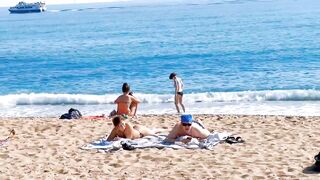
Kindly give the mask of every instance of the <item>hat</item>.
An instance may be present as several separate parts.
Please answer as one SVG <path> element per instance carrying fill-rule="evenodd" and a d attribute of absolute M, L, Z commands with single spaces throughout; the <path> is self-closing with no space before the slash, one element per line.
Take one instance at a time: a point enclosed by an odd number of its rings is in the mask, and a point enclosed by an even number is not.
<path fill-rule="evenodd" d="M 184 115 L 181 115 L 181 123 L 187 123 L 191 124 L 193 120 L 192 115 L 188 114 Z"/>

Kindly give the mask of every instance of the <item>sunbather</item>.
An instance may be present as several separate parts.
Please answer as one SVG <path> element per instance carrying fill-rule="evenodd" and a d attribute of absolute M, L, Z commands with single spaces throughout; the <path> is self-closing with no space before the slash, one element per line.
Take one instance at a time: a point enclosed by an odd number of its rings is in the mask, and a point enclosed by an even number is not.
<path fill-rule="evenodd" d="M 136 139 L 149 135 L 153 135 L 157 132 L 155 132 L 144 126 L 140 125 L 132 125 L 128 122 L 126 122 L 122 116 L 117 116 L 112 119 L 112 120 L 114 127 L 107 139 L 109 141 L 115 140 L 116 137 L 132 139 Z"/>
<path fill-rule="evenodd" d="M 191 115 L 182 115 L 181 118 L 181 122 L 177 123 L 173 128 L 169 134 L 164 141 L 167 142 L 175 142 L 178 137 L 183 136 L 188 136 L 187 138 L 182 140 L 183 143 L 187 143 L 191 141 L 192 138 L 204 139 L 208 137 L 210 133 L 207 129 L 205 129 L 203 125 L 200 122 L 196 121 L 193 120 Z"/>

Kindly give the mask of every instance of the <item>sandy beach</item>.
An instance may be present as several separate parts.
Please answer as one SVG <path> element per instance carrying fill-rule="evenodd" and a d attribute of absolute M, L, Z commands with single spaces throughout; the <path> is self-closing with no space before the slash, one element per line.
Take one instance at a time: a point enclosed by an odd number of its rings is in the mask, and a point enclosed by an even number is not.
<path fill-rule="evenodd" d="M 319 117 L 258 116 L 216 115 L 194 115 L 196 119 L 200 119 L 210 131 L 226 131 L 242 137 L 247 142 L 243 144 L 219 144 L 212 150 L 205 150 L 141 149 L 130 151 L 121 150 L 111 153 L 101 153 L 78 149 L 83 145 L 100 138 L 110 131 L 112 127 L 111 120 L 83 120 L 63 121 L 56 118 L 1 118 L 0 123 L 1 140 L 6 137 L 10 129 L 16 129 L 16 136 L 7 146 L 0 149 L 0 179 L 77 179 L 81 178 L 88 179 L 319 179 L 320 175 L 309 171 L 309 167 L 314 163 L 313 157 L 319 152 L 318 146 L 320 133 L 318 129 Z M 131 120 L 131 122 L 161 128 L 171 128 L 179 119 L 178 115 L 145 115 Z"/>

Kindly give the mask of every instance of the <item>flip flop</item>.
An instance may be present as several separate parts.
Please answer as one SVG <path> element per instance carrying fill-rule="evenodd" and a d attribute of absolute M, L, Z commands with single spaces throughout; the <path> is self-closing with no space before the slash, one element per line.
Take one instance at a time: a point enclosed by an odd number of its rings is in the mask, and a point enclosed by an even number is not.
<path fill-rule="evenodd" d="M 245 141 L 239 136 L 237 137 L 236 138 L 237 143 L 244 143 Z"/>
<path fill-rule="evenodd" d="M 228 138 L 227 136 L 227 139 L 225 141 L 230 144 L 239 143 L 244 143 L 245 142 L 242 138 L 238 136 L 238 137 L 229 136 Z"/>
<path fill-rule="evenodd" d="M 231 136 L 227 137 L 227 139 L 225 141 L 230 144 L 232 144 L 237 143 L 236 138 L 232 136 Z"/>
<path fill-rule="evenodd" d="M 137 149 L 130 144 L 126 142 L 122 143 L 121 144 L 123 149 L 126 150 L 132 150 Z"/>

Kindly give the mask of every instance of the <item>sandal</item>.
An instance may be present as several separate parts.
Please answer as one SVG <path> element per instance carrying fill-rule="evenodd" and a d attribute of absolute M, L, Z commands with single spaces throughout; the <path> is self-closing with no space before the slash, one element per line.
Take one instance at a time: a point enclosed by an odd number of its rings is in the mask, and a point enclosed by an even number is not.
<path fill-rule="evenodd" d="M 239 136 L 237 137 L 236 138 L 237 143 L 244 143 L 245 141 Z"/>
<path fill-rule="evenodd" d="M 132 150 L 137 149 L 135 147 L 130 144 L 126 142 L 122 143 L 121 144 L 123 149 L 126 150 Z"/>
<path fill-rule="evenodd" d="M 244 143 L 245 142 L 242 138 L 238 136 L 238 137 L 229 136 L 228 138 L 227 136 L 227 139 L 225 141 L 230 144 L 239 143 Z"/>
<path fill-rule="evenodd" d="M 236 139 L 234 138 L 236 137 L 230 136 L 228 137 L 227 138 L 225 141 L 230 144 L 232 144 L 237 143 Z"/>

